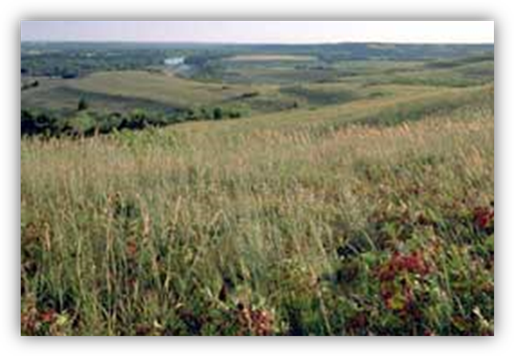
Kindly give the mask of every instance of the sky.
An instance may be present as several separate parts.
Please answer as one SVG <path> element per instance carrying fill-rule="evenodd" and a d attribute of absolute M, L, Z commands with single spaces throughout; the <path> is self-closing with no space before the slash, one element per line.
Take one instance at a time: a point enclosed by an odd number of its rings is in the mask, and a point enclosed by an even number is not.
<path fill-rule="evenodd" d="M 226 43 L 326 43 L 349 42 L 395 42 L 418 43 L 494 43 L 494 21 L 488 21 L 21 21 L 21 41 L 122 41 L 145 42 L 203 42 Z"/>

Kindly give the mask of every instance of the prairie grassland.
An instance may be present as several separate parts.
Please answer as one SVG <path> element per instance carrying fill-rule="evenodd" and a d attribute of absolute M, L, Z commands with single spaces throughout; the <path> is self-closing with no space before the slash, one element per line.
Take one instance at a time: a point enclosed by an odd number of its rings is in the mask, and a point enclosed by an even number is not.
<path fill-rule="evenodd" d="M 200 83 L 179 78 L 171 74 L 165 76 L 160 73 L 150 73 L 142 71 L 131 71 L 127 72 L 111 72 L 95 73 L 87 77 L 68 82 L 71 87 L 81 90 L 92 92 L 129 97 L 133 97 L 167 103 L 180 107 L 188 106 L 192 102 L 201 100 L 204 103 L 210 103 L 223 100 L 242 93 L 242 89 L 226 88 L 218 84 L 212 84 Z"/>
<path fill-rule="evenodd" d="M 453 68 L 431 68 L 427 69 L 427 65 L 414 67 L 405 65 L 405 67 L 394 68 L 365 72 L 361 74 L 344 78 L 344 81 L 350 84 L 381 85 L 391 84 L 400 85 L 411 85 L 441 87 L 468 87 L 481 85 L 492 82 L 494 75 L 494 62 L 490 61 L 464 65 Z"/>
<path fill-rule="evenodd" d="M 96 110 L 126 111 L 136 108 L 143 108 L 151 110 L 195 109 L 207 106 L 214 106 L 239 109 L 250 114 L 258 114 L 291 108 L 298 97 L 281 93 L 278 86 L 267 84 L 227 84 L 202 82 L 181 78 L 171 73 L 166 74 L 143 71 L 111 71 L 109 72 L 97 72 L 82 78 L 62 80 L 40 78 L 40 87 L 22 92 L 22 106 L 29 108 L 58 110 L 67 109 L 75 109 L 80 98 L 84 97 L 91 102 L 91 107 Z"/>
<path fill-rule="evenodd" d="M 55 335 L 491 335 L 494 330 L 494 113 L 492 86 L 475 89 L 449 89 L 413 94 L 401 100 L 386 97 L 316 110 L 271 115 L 229 122 L 185 124 L 166 129 L 112 135 L 81 140 L 56 140 L 24 139 L 21 146 L 22 334 Z M 431 110 L 430 99 L 438 105 L 457 102 L 450 110 Z M 400 117 L 386 124 L 377 123 L 376 117 Z"/>
<path fill-rule="evenodd" d="M 305 130 L 316 132 L 316 136 L 355 123 L 367 122 L 376 125 L 392 125 L 405 121 L 411 121 L 423 119 L 427 115 L 437 113 L 448 113 L 460 107 L 475 103 L 479 107 L 491 105 L 494 99 L 494 87 L 490 85 L 468 88 L 440 88 L 421 86 L 407 86 L 385 85 L 359 90 L 361 98 L 341 105 L 332 105 L 258 115 L 254 116 L 249 120 L 236 120 L 228 122 L 200 122 L 175 126 L 173 132 L 186 135 L 191 133 L 198 138 L 199 131 L 206 135 L 218 136 L 225 131 L 232 137 L 234 133 L 250 132 L 263 130 L 297 132 Z M 373 97 L 373 93 L 379 93 L 380 97 Z M 344 90 L 348 87 L 344 85 L 340 90 Z"/>
<path fill-rule="evenodd" d="M 139 70 L 96 72 L 80 78 L 70 79 L 53 79 L 34 77 L 39 83 L 37 87 L 22 91 L 22 108 L 61 110 L 68 111 L 75 109 L 80 98 L 86 97 L 94 110 L 128 111 L 136 108 L 143 108 L 159 111 L 170 111 L 178 109 L 193 109 L 204 106 L 219 106 L 238 110 L 249 115 L 282 111 L 305 106 L 317 107 L 344 103 L 366 93 L 380 97 L 381 87 L 385 87 L 396 96 L 411 95 L 411 91 L 417 93 L 463 87 L 483 85 L 494 81 L 494 64 L 493 60 L 430 62 L 387 61 L 341 61 L 329 66 L 315 62 L 277 60 L 291 56 L 247 55 L 242 58 L 259 58 L 263 60 L 250 61 L 219 60 L 207 73 L 201 72 L 191 76 L 202 81 L 184 78 L 168 73 Z"/>

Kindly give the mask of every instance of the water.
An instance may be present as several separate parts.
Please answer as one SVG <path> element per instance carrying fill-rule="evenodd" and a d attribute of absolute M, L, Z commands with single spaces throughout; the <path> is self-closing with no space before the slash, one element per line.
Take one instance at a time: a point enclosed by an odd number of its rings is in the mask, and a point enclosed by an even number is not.
<path fill-rule="evenodd" d="M 172 57 L 164 60 L 164 63 L 167 68 L 174 73 L 175 73 L 183 75 L 187 75 L 191 68 L 189 65 L 185 64 L 185 57 Z"/>
<path fill-rule="evenodd" d="M 184 63 L 185 57 L 171 57 L 173 58 L 168 58 L 164 60 L 164 64 L 168 66 L 175 67 L 183 65 L 185 65 Z"/>

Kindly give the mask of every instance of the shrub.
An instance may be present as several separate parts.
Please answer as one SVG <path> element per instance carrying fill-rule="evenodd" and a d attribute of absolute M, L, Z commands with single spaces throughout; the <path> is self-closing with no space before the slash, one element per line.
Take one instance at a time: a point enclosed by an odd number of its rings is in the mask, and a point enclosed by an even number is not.
<path fill-rule="evenodd" d="M 220 107 L 205 107 L 167 114 L 159 112 L 148 111 L 140 109 L 134 110 L 129 113 L 112 112 L 104 113 L 88 110 L 88 104 L 85 98 L 81 98 L 78 103 L 76 112 L 70 117 L 54 111 L 37 112 L 26 109 L 21 110 L 21 136 L 28 136 L 38 135 L 55 136 L 67 135 L 76 136 L 90 136 L 96 133 L 107 134 L 117 130 L 140 130 L 150 127 L 161 127 L 186 121 L 233 119 L 242 117 L 242 113 L 233 109 L 224 109 Z"/>
<path fill-rule="evenodd" d="M 221 120 L 223 117 L 223 112 L 221 108 L 217 107 L 213 109 L 213 119 L 216 120 Z"/>
<path fill-rule="evenodd" d="M 78 103 L 77 107 L 77 111 L 82 111 L 87 110 L 89 106 L 85 98 L 81 97 Z"/>

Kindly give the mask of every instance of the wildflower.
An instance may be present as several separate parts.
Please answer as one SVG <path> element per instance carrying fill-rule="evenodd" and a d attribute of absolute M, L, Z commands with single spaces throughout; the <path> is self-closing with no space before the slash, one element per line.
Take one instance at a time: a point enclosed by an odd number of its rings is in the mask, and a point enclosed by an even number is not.
<path fill-rule="evenodd" d="M 418 279 L 424 276 L 430 272 L 430 267 L 423 255 L 420 251 L 415 251 L 409 254 L 403 254 L 396 250 L 387 262 L 380 267 L 378 271 L 378 278 L 380 282 L 380 294 L 386 308 L 390 310 L 397 311 L 401 317 L 405 318 L 409 317 L 415 320 L 421 320 L 422 316 L 416 306 L 419 296 L 415 295 L 413 285 L 419 284 Z M 414 278 L 410 278 L 409 275 L 414 275 Z"/>
<path fill-rule="evenodd" d="M 56 315 L 56 312 L 52 309 L 49 310 L 40 314 L 40 318 L 41 322 L 47 323 L 51 323 L 54 319 Z"/>
<path fill-rule="evenodd" d="M 474 224 L 477 228 L 481 230 L 485 230 L 493 226 L 494 222 L 494 210 L 493 208 L 485 207 L 478 207 L 474 209 L 473 214 L 474 220 Z"/>
<path fill-rule="evenodd" d="M 259 336 L 268 336 L 272 335 L 273 331 L 273 323 L 274 319 L 272 313 L 265 310 L 259 309 L 253 309 L 252 307 L 248 307 L 241 303 L 238 303 L 237 308 L 237 317 L 239 325 L 243 327 L 248 333 Z"/>
<path fill-rule="evenodd" d="M 251 316 L 254 333 L 259 336 L 267 336 L 271 335 L 273 327 L 273 317 L 270 313 L 265 310 L 256 310 L 251 312 Z"/>
<path fill-rule="evenodd" d="M 395 250 L 390 260 L 386 264 L 382 266 L 378 273 L 378 276 L 381 281 L 389 281 L 394 280 L 397 275 L 402 271 L 422 275 L 426 275 L 430 270 L 428 265 L 424 259 L 422 254 L 418 250 L 408 255 L 403 255 L 396 251 Z"/>
<path fill-rule="evenodd" d="M 29 334 L 33 334 L 36 332 L 37 326 L 37 321 L 33 311 L 28 311 L 30 312 L 22 313 L 21 316 L 21 321 L 22 331 L 23 331 Z"/>
<path fill-rule="evenodd" d="M 379 272 L 379 280 L 382 281 L 390 281 L 394 280 L 397 272 L 393 264 L 388 264 L 382 268 Z"/>

